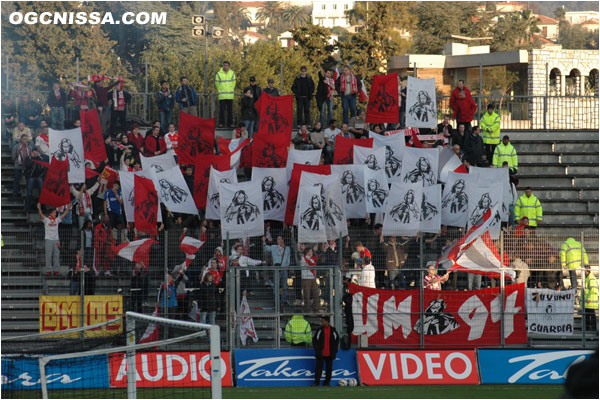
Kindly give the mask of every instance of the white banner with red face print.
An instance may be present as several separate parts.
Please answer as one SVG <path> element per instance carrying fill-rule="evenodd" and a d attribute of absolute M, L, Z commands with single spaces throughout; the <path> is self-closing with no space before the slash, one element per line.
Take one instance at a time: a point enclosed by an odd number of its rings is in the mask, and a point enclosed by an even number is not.
<path fill-rule="evenodd" d="M 424 290 L 424 313 L 422 321 L 419 314 L 420 290 L 409 290 L 395 291 L 370 288 L 349 284 L 349 290 L 353 294 L 352 307 L 354 323 L 353 335 L 367 334 L 370 345 L 375 344 L 390 346 L 419 346 L 421 332 L 423 332 L 425 346 L 442 346 L 471 348 L 482 346 L 498 346 L 501 342 L 501 307 L 504 307 L 504 335 L 506 344 L 518 344 L 527 342 L 524 301 L 524 284 L 506 285 L 505 290 L 505 299 L 502 305 L 499 287 L 467 291 Z"/>

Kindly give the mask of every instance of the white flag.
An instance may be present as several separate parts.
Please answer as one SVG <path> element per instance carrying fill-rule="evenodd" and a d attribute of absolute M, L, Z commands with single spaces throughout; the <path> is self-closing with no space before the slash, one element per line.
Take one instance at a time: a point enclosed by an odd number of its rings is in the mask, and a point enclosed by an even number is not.
<path fill-rule="evenodd" d="M 353 163 L 359 165 L 364 164 L 368 169 L 375 170 L 380 170 L 384 171 L 385 165 L 385 154 L 386 150 L 385 146 L 380 147 L 376 148 L 368 148 L 354 145 L 353 148 L 353 152 L 354 158 Z"/>
<path fill-rule="evenodd" d="M 369 213 L 381 213 L 385 212 L 385 206 L 389 191 L 386 175 L 383 169 L 377 170 L 373 170 L 365 167 L 364 172 L 364 185 L 366 193 L 366 211 Z"/>
<path fill-rule="evenodd" d="M 289 188 L 287 177 L 285 168 L 266 168 L 252 167 L 252 182 L 260 187 L 262 192 L 263 200 L 264 219 L 282 221 L 284 220 Z"/>
<path fill-rule="evenodd" d="M 449 172 L 458 172 L 462 170 L 466 173 L 466 169 L 462 167 L 462 163 L 460 159 L 448 145 L 440 152 L 439 157 L 438 165 L 439 173 L 439 181 L 444 183 L 447 182 Z"/>
<path fill-rule="evenodd" d="M 420 232 L 435 233 L 439 233 L 441 226 L 441 184 L 436 185 L 426 186 L 423 189 L 423 193 L 421 207 L 421 211 Z"/>
<path fill-rule="evenodd" d="M 125 213 L 127 221 L 134 221 L 134 175 L 142 176 L 141 171 L 132 172 L 124 171 L 120 171 L 119 174 L 122 192 L 123 206 Z"/>
<path fill-rule="evenodd" d="M 526 288 L 526 302 L 528 333 L 552 335 L 569 336 L 574 335 L 574 305 L 577 294 L 575 289 L 561 291 L 557 291 L 549 289 L 534 289 Z"/>
<path fill-rule="evenodd" d="M 348 164 L 344 165 L 331 165 L 331 172 L 339 176 L 344 202 L 345 210 L 347 218 L 365 218 L 366 214 L 364 179 L 364 171 L 365 167 L 362 165 L 354 165 Z"/>
<path fill-rule="evenodd" d="M 50 162 L 55 156 L 58 161 L 63 161 L 67 158 L 69 162 L 68 175 L 69 184 L 85 182 L 85 172 L 83 144 L 81 128 L 77 128 L 69 130 L 54 130 L 49 127 L 49 142 Z"/>
<path fill-rule="evenodd" d="M 156 170 L 153 166 L 150 169 L 155 187 L 161 203 L 165 205 L 169 211 L 173 212 L 189 214 L 197 214 L 198 212 L 192 195 L 178 166 L 161 171 Z"/>
<path fill-rule="evenodd" d="M 251 181 L 247 182 L 235 184 L 220 183 L 219 188 L 220 200 L 223 205 L 220 209 L 221 227 L 222 237 L 233 239 L 260 236 L 264 235 L 264 217 L 262 203 L 262 195 L 261 188 Z"/>
<path fill-rule="evenodd" d="M 414 236 L 420 230 L 421 207 L 423 188 L 422 183 L 406 184 L 393 183 L 389 194 L 383 227 L 383 234 L 387 236 Z"/>
<path fill-rule="evenodd" d="M 240 319 L 240 338 L 242 345 L 246 345 L 247 338 L 249 337 L 256 343 L 258 340 L 258 338 L 254 325 L 252 316 L 242 316 L 245 314 L 251 314 L 251 312 L 247 299 L 245 295 L 243 295 L 240 307 L 241 314 Z"/>
<path fill-rule="evenodd" d="M 495 240 L 499 238 L 501 225 L 501 217 L 500 213 L 502 198 L 502 189 L 500 185 L 492 187 L 480 187 L 476 185 L 469 189 L 469 200 L 467 212 L 468 216 L 468 221 L 467 229 L 469 229 L 481 219 L 487 210 L 493 207 L 494 205 L 498 205 L 495 215 L 491 215 L 493 220 L 489 228 L 489 232 L 492 239 Z"/>
<path fill-rule="evenodd" d="M 435 78 L 425 79 L 420 79 L 409 76 L 407 85 L 406 108 L 406 126 L 413 128 L 435 128 L 437 124 L 437 112 L 436 95 Z"/>
<path fill-rule="evenodd" d="M 484 168 L 472 166 L 469 169 L 469 174 L 475 178 L 475 184 L 481 186 L 498 186 L 502 192 L 502 207 L 500 211 L 501 217 L 501 221 L 504 222 L 508 221 L 510 196 L 506 196 L 511 189 L 509 177 L 509 168 Z"/>
<path fill-rule="evenodd" d="M 402 167 L 402 182 L 409 183 L 423 182 L 423 186 L 427 186 L 437 184 L 438 164 L 438 158 L 439 152 L 436 148 L 430 149 L 407 147 L 404 152 Z"/>
<path fill-rule="evenodd" d="M 443 190 L 442 203 L 442 218 L 441 223 L 445 225 L 464 228 L 467 224 L 467 215 L 469 199 L 470 188 L 475 186 L 471 174 L 467 174 L 452 172 L 447 173 L 447 181 Z"/>
<path fill-rule="evenodd" d="M 154 171 L 159 172 L 167 170 L 177 166 L 177 164 L 172 154 L 167 153 L 165 154 L 150 157 L 146 157 L 140 154 L 140 159 L 143 170 L 148 170 L 152 168 Z"/>
<path fill-rule="evenodd" d="M 323 206 L 323 202 L 321 196 L 321 187 L 310 185 L 301 185 L 299 189 L 297 212 L 298 218 L 298 241 L 305 243 L 314 243 L 323 242 L 327 240 Z"/>
<path fill-rule="evenodd" d="M 370 137 L 374 139 L 373 148 L 384 147 L 386 148 L 385 155 L 385 171 L 389 183 L 396 182 L 401 182 L 401 173 L 402 161 L 405 147 L 405 140 L 404 136 L 400 134 L 385 136 L 380 135 L 370 131 Z"/>
<path fill-rule="evenodd" d="M 294 164 L 319 165 L 322 152 L 322 150 L 303 150 L 289 149 L 286 167 L 287 175 L 287 182 L 290 182 L 293 166 Z"/>
<path fill-rule="evenodd" d="M 238 183 L 237 175 L 235 169 L 231 169 L 226 171 L 218 171 L 211 166 L 210 171 L 209 183 L 207 192 L 206 207 L 206 219 L 216 220 L 220 219 L 220 204 L 219 185 L 222 183 Z"/>

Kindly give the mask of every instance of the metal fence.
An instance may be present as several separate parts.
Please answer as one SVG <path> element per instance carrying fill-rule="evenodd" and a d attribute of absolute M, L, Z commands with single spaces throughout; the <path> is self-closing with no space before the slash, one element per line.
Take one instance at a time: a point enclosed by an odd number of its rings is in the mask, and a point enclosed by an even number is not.
<path fill-rule="evenodd" d="M 112 317 L 130 310 L 151 314 L 158 301 L 158 315 L 178 319 L 211 318 L 223 328 L 222 346 L 229 349 L 243 346 L 239 331 L 249 319 L 253 319 L 258 341 L 247 338 L 245 346 L 277 348 L 288 346 L 285 337 L 285 325 L 294 314 L 302 314 L 312 323 L 317 323 L 320 315 L 330 315 L 339 331 L 350 333 L 356 317 L 352 311 L 352 296 L 348 290 L 348 283 L 359 280 L 361 273 L 356 261 L 360 253 L 360 242 L 372 252 L 376 288 L 415 292 L 421 298 L 426 298 L 428 290 L 424 289 L 427 264 L 438 259 L 443 250 L 465 234 L 463 229 L 445 227 L 437 234 L 425 234 L 415 237 L 383 237 L 358 220 L 352 220 L 348 237 L 326 243 L 297 243 L 291 230 L 270 224 L 267 244 L 273 244 L 280 234 L 291 254 L 289 266 L 275 265 L 260 236 L 241 241 L 221 238 L 218 223 L 165 221 L 166 229 L 161 229 L 150 252 L 148 268 L 136 268 L 134 263 L 115 255 L 112 246 L 141 237 L 130 224 L 109 231 L 109 239 L 98 241 L 78 229 L 76 217 L 60 226 L 60 273 L 48 275 L 44 263 L 44 246 L 43 227 L 36 223 L 38 215 L 29 214 L 32 225 L 13 232 L 3 231 L 4 246 L 2 251 L 3 305 L 3 335 L 21 326 L 35 329 L 46 321 L 52 321 L 56 329 L 64 329 L 71 321 L 101 322 L 103 313 L 98 309 L 93 321 L 88 318 L 89 311 L 81 307 L 79 316 L 67 309 L 38 309 L 38 296 L 43 295 L 65 296 L 69 294 L 79 296 L 85 305 L 85 296 L 95 294 L 122 296 L 122 309 L 104 312 Z M 526 347 L 597 345 L 598 335 L 584 319 L 585 273 L 582 267 L 575 270 L 576 280 L 572 280 L 572 272 L 561 267 L 561 245 L 570 236 L 583 243 L 594 275 L 598 277 L 598 229 L 572 231 L 524 228 L 502 231 L 500 238 L 493 241 L 501 257 L 507 257 L 509 265 L 503 272 L 505 280 L 452 270 L 441 287 L 442 292 L 468 299 L 471 290 L 482 288 L 504 288 L 513 283 L 523 283 L 526 287 L 565 290 L 577 285 L 574 315 L 575 329 L 572 335 L 552 336 L 530 333 Z M 177 268 L 185 262 L 185 255 L 178 246 L 185 225 L 187 235 L 200 238 L 203 225 L 206 229 L 204 245 L 187 269 Z M 309 282 L 303 272 L 312 268 L 300 265 L 300 253 L 312 246 L 316 258 L 315 279 Z M 87 271 L 82 274 L 75 270 L 78 249 Z M 416 321 L 428 316 L 425 303 L 411 318 Z M 213 275 L 216 287 L 207 288 L 203 283 L 207 274 Z M 418 344 L 396 343 L 400 347 L 426 347 L 423 338 Z M 444 277 L 449 266 L 441 263 L 436 274 Z M 165 281 L 169 282 L 167 296 L 158 294 Z M 178 334 L 163 328 L 161 337 Z M 102 229 L 95 225 L 95 239 L 99 238 Z M 397 255 L 390 254 L 388 247 L 395 244 Z M 445 344 L 450 347 L 460 345 L 451 341 Z M 515 282 L 508 279 L 514 270 Z M 505 345 L 499 338 L 496 346 Z M 527 310 L 519 310 L 525 317 Z M 90 338 L 80 339 L 82 344 Z M 244 298 L 248 307 L 242 305 Z"/>

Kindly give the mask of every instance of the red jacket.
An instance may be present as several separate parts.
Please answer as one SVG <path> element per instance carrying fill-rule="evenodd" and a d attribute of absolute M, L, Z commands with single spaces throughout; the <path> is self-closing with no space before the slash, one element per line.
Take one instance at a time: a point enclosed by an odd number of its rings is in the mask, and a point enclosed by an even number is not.
<path fill-rule="evenodd" d="M 109 225 L 106 229 L 102 223 L 96 225 L 94 232 L 94 247 L 98 253 L 97 254 L 103 253 L 107 258 L 112 258 L 113 253 L 111 229 Z"/>
<path fill-rule="evenodd" d="M 465 94 L 464 100 L 459 97 L 460 90 L 456 87 L 452 92 L 450 100 L 450 106 L 453 111 L 452 118 L 456 118 L 458 122 L 472 122 L 477 107 L 473 99 L 469 90 L 470 89 L 464 88 Z"/>
<path fill-rule="evenodd" d="M 140 152 L 143 147 L 144 147 L 144 137 L 140 132 L 137 136 L 133 133 L 131 132 L 128 134 L 129 142 L 135 145 Z"/>
<path fill-rule="evenodd" d="M 160 154 L 164 154 L 166 151 L 166 144 L 164 138 L 158 137 L 155 138 L 152 134 L 148 134 L 145 139 L 144 144 L 144 156 L 149 157 L 155 156 L 155 151 L 160 151 Z M 158 149 L 157 146 L 157 141 L 158 143 Z"/>

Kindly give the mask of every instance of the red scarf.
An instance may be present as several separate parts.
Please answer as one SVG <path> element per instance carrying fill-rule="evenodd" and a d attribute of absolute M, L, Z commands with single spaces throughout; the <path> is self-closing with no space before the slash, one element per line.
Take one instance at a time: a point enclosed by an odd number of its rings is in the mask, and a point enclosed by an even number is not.
<path fill-rule="evenodd" d="M 353 94 L 358 93 L 358 88 L 356 76 L 352 73 L 350 73 L 351 79 L 351 93 Z M 344 73 L 340 78 L 340 89 L 341 95 L 345 95 L 344 94 L 346 90 L 346 76 Z"/>
<path fill-rule="evenodd" d="M 304 259 L 307 264 L 307 265 L 312 267 L 316 266 L 316 261 L 314 257 L 309 257 L 307 254 L 306 256 L 305 254 Z M 314 276 L 316 279 L 316 272 L 314 269 L 310 269 L 311 272 Z"/>
<path fill-rule="evenodd" d="M 85 215 L 85 211 L 86 209 L 90 209 L 92 208 L 92 204 L 91 197 L 87 192 L 88 191 L 83 191 L 82 196 L 83 197 L 79 200 L 78 207 L 78 215 L 83 216 Z"/>
<path fill-rule="evenodd" d="M 47 144 L 49 144 L 49 138 L 48 136 L 44 134 L 40 134 L 39 137 L 41 137 L 42 140 Z"/>
<path fill-rule="evenodd" d="M 123 111 L 125 106 L 124 95 L 121 87 L 121 89 L 119 90 L 113 90 L 113 104 L 114 110 L 121 111 Z"/>
<path fill-rule="evenodd" d="M 24 164 L 27 159 L 31 157 L 30 147 L 21 143 L 19 149 L 18 154 L 19 164 Z"/>
<path fill-rule="evenodd" d="M 303 141 L 306 143 L 308 143 L 308 134 L 302 131 L 298 132 L 303 136 Z"/>

